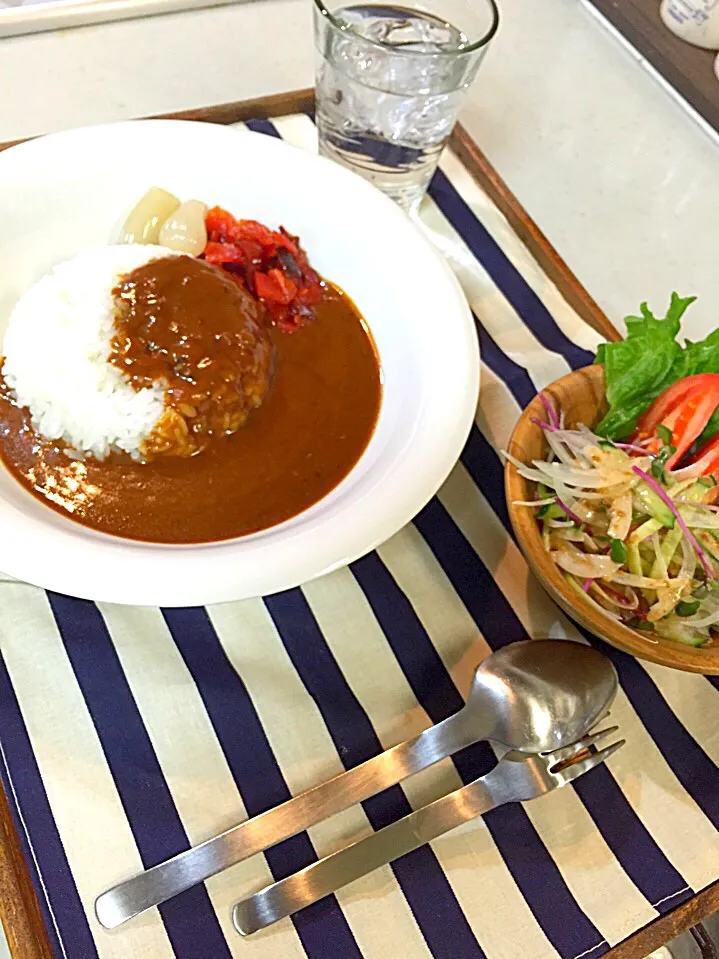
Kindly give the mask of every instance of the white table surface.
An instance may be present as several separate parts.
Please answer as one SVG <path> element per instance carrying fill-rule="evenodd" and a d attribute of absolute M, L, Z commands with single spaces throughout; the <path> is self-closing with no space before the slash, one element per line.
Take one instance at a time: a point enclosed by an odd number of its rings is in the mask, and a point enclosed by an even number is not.
<path fill-rule="evenodd" d="M 586 286 L 615 322 L 645 299 L 661 308 L 672 289 L 701 296 L 690 315 L 688 334 L 696 337 L 713 329 L 719 316 L 719 148 L 585 10 L 578 0 L 502 0 L 503 24 L 472 91 L 462 119 L 484 151 Z M 312 84 L 311 10 L 309 0 L 256 0 L 251 3 L 0 40 L 0 141 L 67 127 L 271 94 Z"/>

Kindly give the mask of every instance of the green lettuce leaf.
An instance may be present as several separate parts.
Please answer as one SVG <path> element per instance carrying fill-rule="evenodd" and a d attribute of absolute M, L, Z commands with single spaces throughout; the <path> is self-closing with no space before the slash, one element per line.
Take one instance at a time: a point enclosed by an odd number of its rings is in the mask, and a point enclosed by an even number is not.
<path fill-rule="evenodd" d="M 697 371 L 692 367 L 703 365 L 701 372 L 719 372 L 719 337 L 717 331 L 701 343 L 691 344 L 685 350 L 676 340 L 683 314 L 696 297 L 681 298 L 674 292 L 665 318 L 656 318 L 645 302 L 640 306 L 640 316 L 626 316 L 627 336 L 622 342 L 602 344 L 597 353 L 596 362 L 604 365 L 607 397 L 609 410 L 596 429 L 599 434 L 613 440 L 623 440 L 632 433 L 639 417 L 662 391 L 678 380 Z"/>
<path fill-rule="evenodd" d="M 719 329 L 709 334 L 704 340 L 697 343 L 686 341 L 685 350 L 687 357 L 688 366 L 693 373 L 714 373 L 719 372 Z"/>

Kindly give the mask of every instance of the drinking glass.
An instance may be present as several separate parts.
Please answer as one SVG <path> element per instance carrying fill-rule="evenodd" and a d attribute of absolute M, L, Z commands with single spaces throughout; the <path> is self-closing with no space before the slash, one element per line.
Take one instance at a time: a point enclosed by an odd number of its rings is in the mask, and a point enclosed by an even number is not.
<path fill-rule="evenodd" d="M 387 4 L 360 3 L 344 6 L 331 0 L 313 0 L 316 54 L 316 114 L 320 153 L 337 161 L 368 179 L 408 211 L 415 209 L 425 192 L 463 101 L 500 21 L 495 0 L 427 0 L 412 7 Z"/>

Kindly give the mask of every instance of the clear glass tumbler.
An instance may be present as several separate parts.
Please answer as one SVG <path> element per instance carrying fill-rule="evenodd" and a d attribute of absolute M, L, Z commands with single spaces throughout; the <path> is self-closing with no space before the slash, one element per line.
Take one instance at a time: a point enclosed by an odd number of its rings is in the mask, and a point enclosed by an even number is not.
<path fill-rule="evenodd" d="M 415 209 L 425 192 L 463 101 L 489 43 L 498 28 L 499 16 L 495 0 L 429 0 L 414 7 L 385 4 L 360 3 L 344 6 L 334 0 L 314 0 L 316 59 L 316 112 L 320 153 L 361 174 L 408 211 Z"/>

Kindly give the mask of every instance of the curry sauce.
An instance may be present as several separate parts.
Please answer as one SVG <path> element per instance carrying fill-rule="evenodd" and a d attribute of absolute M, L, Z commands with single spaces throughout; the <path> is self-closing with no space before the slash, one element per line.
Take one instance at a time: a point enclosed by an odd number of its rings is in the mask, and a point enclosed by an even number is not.
<path fill-rule="evenodd" d="M 144 464 L 115 455 L 103 461 L 73 459 L 61 446 L 41 439 L 32 428 L 29 411 L 15 406 L 6 394 L 0 395 L 0 456 L 5 466 L 29 492 L 57 511 L 95 530 L 136 540 L 181 544 L 219 541 L 257 532 L 295 516 L 328 494 L 353 468 L 367 445 L 375 427 L 381 403 L 381 374 L 375 346 L 354 303 L 340 291 L 328 284 L 322 301 L 315 308 L 317 318 L 292 334 L 269 328 L 276 357 L 272 383 L 261 407 L 253 411 L 240 429 L 230 435 L 212 435 L 200 453 L 190 457 L 159 456 Z"/>
<path fill-rule="evenodd" d="M 229 434 L 240 428 L 254 410 L 261 406 L 268 391 L 273 373 L 274 352 L 263 307 L 234 277 L 212 265 L 188 256 L 157 258 L 123 276 L 113 292 L 115 309 L 114 328 L 109 360 L 137 391 L 163 382 L 165 410 L 154 430 L 140 447 L 145 460 L 161 455 L 192 456 L 204 448 L 213 435 Z"/>

